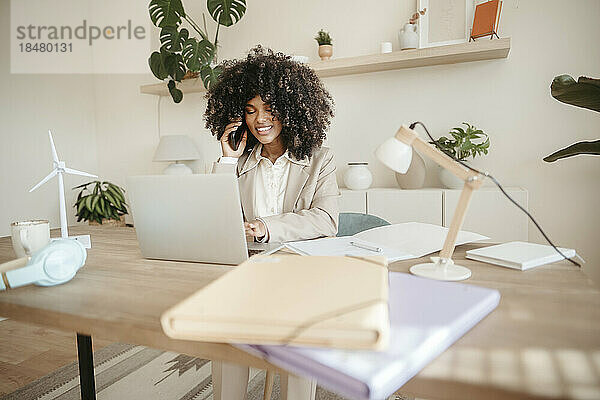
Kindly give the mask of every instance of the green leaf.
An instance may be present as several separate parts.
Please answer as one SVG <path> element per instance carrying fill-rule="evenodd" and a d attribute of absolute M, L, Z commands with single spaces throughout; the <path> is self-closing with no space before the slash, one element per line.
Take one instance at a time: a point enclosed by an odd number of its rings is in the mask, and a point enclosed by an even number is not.
<path fill-rule="evenodd" d="M 91 206 L 91 202 L 93 199 L 93 195 L 88 195 L 90 196 L 86 196 L 85 199 L 84 203 L 86 208 L 91 212 L 93 212 L 93 210 Z"/>
<path fill-rule="evenodd" d="M 125 203 L 125 197 L 123 191 L 122 191 L 117 187 L 112 187 L 111 190 L 111 192 L 117 196 L 122 203 Z"/>
<path fill-rule="evenodd" d="M 163 27 L 160 33 L 160 38 L 161 46 L 167 50 L 171 52 L 179 52 L 183 49 L 183 45 L 185 41 L 189 38 L 189 32 L 186 28 L 182 28 L 179 32 L 177 27 L 171 26 Z"/>
<path fill-rule="evenodd" d="M 578 155 L 586 154 L 595 155 L 600 155 L 600 140 L 594 141 L 584 141 L 576 143 L 558 151 L 542 159 L 547 162 L 553 162 L 561 159 Z"/>
<path fill-rule="evenodd" d="M 214 53 L 214 46 L 210 41 L 203 39 L 199 41 L 194 38 L 188 38 L 184 43 L 182 53 L 185 64 L 191 71 L 200 71 L 203 66 L 209 64 Z"/>
<path fill-rule="evenodd" d="M 85 198 L 83 198 L 78 202 L 77 207 L 77 212 L 78 214 L 82 212 L 82 208 L 83 210 L 85 206 Z"/>
<path fill-rule="evenodd" d="M 183 92 L 177 88 L 176 87 L 175 81 L 171 80 L 170 79 L 167 86 L 174 102 L 177 103 L 181 102 L 183 98 Z"/>
<path fill-rule="evenodd" d="M 107 191 L 103 193 L 105 197 L 108 201 L 110 206 L 111 203 L 116 206 L 117 206 L 117 201 L 112 195 L 110 192 Z"/>
<path fill-rule="evenodd" d="M 120 189 L 117 186 L 109 184 L 107 187 L 108 192 L 109 191 L 117 198 L 123 203 L 125 202 L 125 199 L 123 194 Z"/>
<path fill-rule="evenodd" d="M 210 14 L 214 21 L 220 24 L 228 27 L 238 22 L 243 16 L 246 10 L 246 0 L 207 0 L 207 7 Z"/>
<path fill-rule="evenodd" d="M 551 87 L 551 95 L 556 99 L 564 103 L 600 112 L 600 79 L 580 77 L 577 83 L 570 75 L 561 75 L 554 78 Z"/>
<path fill-rule="evenodd" d="M 100 198 L 100 196 L 98 195 L 93 195 L 93 198 L 91 202 L 91 209 L 97 212 L 98 210 L 97 211 L 96 207 Z"/>
<path fill-rule="evenodd" d="M 186 67 L 183 58 L 181 54 L 169 53 L 164 59 L 164 65 L 166 70 L 173 80 L 178 81 L 178 82 L 182 80 L 186 72 Z"/>
<path fill-rule="evenodd" d="M 83 188 L 88 187 L 86 186 L 90 184 L 95 182 L 88 182 L 74 187 L 72 189 L 74 190 L 79 188 Z"/>
<path fill-rule="evenodd" d="M 155 51 L 151 55 L 148 61 L 151 70 L 155 77 L 161 80 L 163 80 L 167 78 L 169 74 L 164 65 L 163 61 L 163 57 L 160 53 Z"/>
<path fill-rule="evenodd" d="M 102 216 L 106 214 L 106 209 L 104 197 L 100 196 L 99 205 Z"/>
<path fill-rule="evenodd" d="M 162 28 L 169 26 L 178 26 L 181 22 L 181 18 L 186 16 L 181 0 L 151 0 L 149 7 L 150 18 L 155 26 Z"/>
<path fill-rule="evenodd" d="M 220 65 L 213 68 L 209 65 L 205 65 L 200 71 L 200 76 L 204 85 L 207 90 L 211 88 L 215 84 L 218 82 L 220 76 L 224 69 Z"/>

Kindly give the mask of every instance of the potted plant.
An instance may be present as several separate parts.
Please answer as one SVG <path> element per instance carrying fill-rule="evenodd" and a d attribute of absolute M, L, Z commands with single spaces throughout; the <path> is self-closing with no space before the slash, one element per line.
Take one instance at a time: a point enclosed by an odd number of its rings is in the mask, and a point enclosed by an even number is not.
<path fill-rule="evenodd" d="M 120 187 L 109 182 L 92 181 L 75 187 L 73 189 L 81 189 L 74 205 L 78 222 L 82 220 L 87 221 L 90 225 L 107 224 L 121 226 L 125 226 L 124 215 L 128 214 L 124 194 L 124 190 Z M 87 187 L 93 184 L 93 190 Z"/>
<path fill-rule="evenodd" d="M 398 34 L 400 49 L 402 50 L 417 49 L 419 42 L 419 37 L 417 31 L 417 22 L 421 15 L 425 15 L 427 9 L 425 7 L 423 10 L 415 12 L 410 18 L 409 20 L 400 31 Z"/>
<path fill-rule="evenodd" d="M 462 122 L 467 128 L 455 127 L 449 133 L 451 138 L 444 136 L 430 143 L 435 145 L 448 155 L 463 162 L 468 162 L 467 159 L 488 154 L 490 143 L 488 135 L 481 130 L 468 123 Z M 439 175 L 440 179 L 445 186 L 452 189 L 462 189 L 464 182 L 455 176 L 446 169 L 442 168 Z"/>
<path fill-rule="evenodd" d="M 322 29 L 320 29 L 315 37 L 316 42 L 317 41 L 319 46 L 318 53 L 321 60 L 327 60 L 331 58 L 333 52 L 332 47 L 332 39 L 329 33 Z"/>
<path fill-rule="evenodd" d="M 217 81 L 222 71 L 221 66 L 216 66 L 219 29 L 221 25 L 228 27 L 238 22 L 246 12 L 246 0 L 207 0 L 207 10 L 217 25 L 213 42 L 209 38 L 205 17 L 203 13 L 203 29 L 185 11 L 181 0 L 151 0 L 149 4 L 149 14 L 154 25 L 161 29 L 160 34 L 160 49 L 152 53 L 148 60 L 151 71 L 160 80 L 167 80 L 167 87 L 175 103 L 182 102 L 183 94 L 181 90 L 177 88 L 176 82 L 181 82 L 182 79 L 200 77 L 206 90 Z M 189 30 L 180 25 L 185 21 L 200 37 L 191 37 Z"/>
<path fill-rule="evenodd" d="M 579 77 L 577 83 L 570 75 L 561 75 L 554 78 L 551 87 L 551 95 L 557 100 L 567 104 L 600 112 L 600 79 L 589 78 L 585 77 Z M 593 141 L 584 141 L 576 143 L 557 151 L 542 159 L 547 162 L 553 162 L 565 158 L 583 154 L 600 155 L 600 139 Z"/>

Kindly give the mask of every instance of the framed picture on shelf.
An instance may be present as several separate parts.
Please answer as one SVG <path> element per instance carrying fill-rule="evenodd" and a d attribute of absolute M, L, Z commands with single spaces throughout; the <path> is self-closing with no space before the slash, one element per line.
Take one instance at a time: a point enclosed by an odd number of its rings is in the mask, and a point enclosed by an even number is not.
<path fill-rule="evenodd" d="M 421 48 L 453 44 L 468 42 L 470 35 L 470 30 L 472 26 L 474 6 L 482 1 L 470 0 L 418 0 L 418 10 L 426 8 L 428 12 L 419 19 L 419 47 Z"/>

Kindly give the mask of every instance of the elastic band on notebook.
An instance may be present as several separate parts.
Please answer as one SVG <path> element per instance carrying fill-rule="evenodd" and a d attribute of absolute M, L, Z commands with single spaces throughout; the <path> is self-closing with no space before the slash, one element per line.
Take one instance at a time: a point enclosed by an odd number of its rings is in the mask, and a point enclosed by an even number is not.
<path fill-rule="evenodd" d="M 292 334 L 283 340 L 283 344 L 289 344 L 295 339 L 304 331 L 314 325 L 321 322 L 344 315 L 345 314 L 365 308 L 369 306 L 375 305 L 379 303 L 388 304 L 387 300 L 381 299 L 379 298 L 370 300 L 354 305 L 348 306 L 347 308 L 337 311 L 333 311 L 320 316 L 315 317 L 312 319 L 297 327 Z"/>

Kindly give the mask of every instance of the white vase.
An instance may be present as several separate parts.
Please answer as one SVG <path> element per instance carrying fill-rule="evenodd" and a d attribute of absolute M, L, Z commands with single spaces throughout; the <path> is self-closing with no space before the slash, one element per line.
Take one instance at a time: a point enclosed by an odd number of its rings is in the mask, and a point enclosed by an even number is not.
<path fill-rule="evenodd" d="M 368 162 L 348 162 L 348 167 L 345 171 L 343 177 L 346 187 L 352 190 L 364 190 L 369 188 L 371 184 L 373 179 L 372 174 L 368 168 Z"/>
<path fill-rule="evenodd" d="M 414 49 L 418 48 L 419 37 L 417 31 L 417 25 L 408 23 L 399 31 L 398 35 L 400 48 L 402 50 Z"/>
<path fill-rule="evenodd" d="M 463 189 L 465 182 L 456 176 L 448 170 L 440 167 L 439 178 L 443 185 L 450 189 Z"/>

